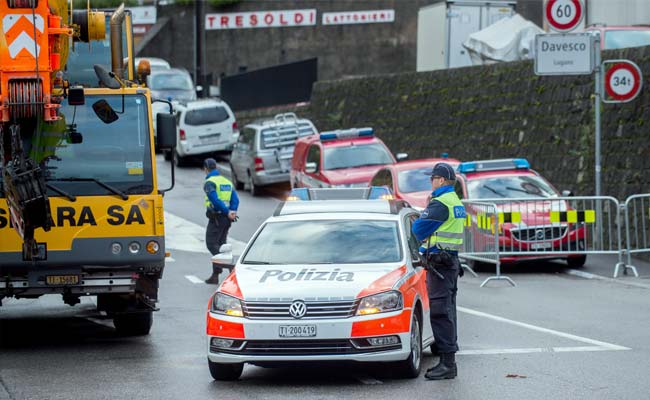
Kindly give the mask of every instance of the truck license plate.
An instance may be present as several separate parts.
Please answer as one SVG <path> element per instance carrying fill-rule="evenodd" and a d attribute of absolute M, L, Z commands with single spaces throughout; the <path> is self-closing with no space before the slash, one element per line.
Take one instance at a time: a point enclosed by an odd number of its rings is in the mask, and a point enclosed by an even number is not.
<path fill-rule="evenodd" d="M 316 325 L 284 325 L 279 327 L 279 337 L 316 337 Z"/>
<path fill-rule="evenodd" d="M 79 275 L 51 275 L 46 277 L 46 283 L 49 285 L 75 285 L 79 284 L 80 279 Z"/>

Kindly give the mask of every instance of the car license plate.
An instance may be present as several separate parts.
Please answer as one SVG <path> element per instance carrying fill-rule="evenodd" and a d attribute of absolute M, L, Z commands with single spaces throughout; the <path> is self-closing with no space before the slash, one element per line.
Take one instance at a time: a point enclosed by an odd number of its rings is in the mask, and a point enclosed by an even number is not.
<path fill-rule="evenodd" d="M 279 337 L 316 337 L 316 325 L 283 325 L 279 327 Z"/>
<path fill-rule="evenodd" d="M 534 250 L 552 248 L 552 243 L 548 242 L 544 242 L 546 243 L 534 243 L 530 245 L 530 248 Z"/>
<path fill-rule="evenodd" d="M 46 277 L 46 281 L 47 285 L 75 285 L 79 284 L 80 279 L 79 275 L 51 275 Z"/>

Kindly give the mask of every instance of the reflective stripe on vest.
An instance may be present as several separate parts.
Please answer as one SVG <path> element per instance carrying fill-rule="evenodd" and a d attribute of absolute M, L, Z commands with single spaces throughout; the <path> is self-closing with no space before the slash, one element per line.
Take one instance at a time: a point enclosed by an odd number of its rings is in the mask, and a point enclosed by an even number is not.
<path fill-rule="evenodd" d="M 425 246 L 432 248 L 437 246 L 446 250 L 457 251 L 461 250 L 464 236 L 464 224 L 466 216 L 465 209 L 462 203 L 455 192 L 448 192 L 434 199 L 442 203 L 448 208 L 449 214 L 448 219 L 440 226 L 438 230 L 425 241 Z"/>
<path fill-rule="evenodd" d="M 230 201 L 232 194 L 233 186 L 231 182 L 226 178 L 220 175 L 208 177 L 206 180 L 215 184 L 216 188 L 217 197 L 228 207 L 230 206 Z M 205 204 L 206 208 L 212 208 L 211 202 L 206 193 L 205 196 Z"/>

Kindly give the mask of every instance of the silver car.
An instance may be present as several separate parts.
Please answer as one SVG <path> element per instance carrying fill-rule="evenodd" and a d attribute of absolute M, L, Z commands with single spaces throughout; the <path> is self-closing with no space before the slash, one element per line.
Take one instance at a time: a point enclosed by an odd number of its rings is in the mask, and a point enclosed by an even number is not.
<path fill-rule="evenodd" d="M 289 181 L 290 171 L 295 142 L 298 138 L 318 133 L 311 121 L 297 117 L 294 113 L 277 114 L 273 119 L 256 121 L 245 126 L 241 132 L 239 138 L 232 151 L 230 162 L 233 182 L 240 191 L 247 185 L 253 196 L 259 194 L 260 186 Z"/>

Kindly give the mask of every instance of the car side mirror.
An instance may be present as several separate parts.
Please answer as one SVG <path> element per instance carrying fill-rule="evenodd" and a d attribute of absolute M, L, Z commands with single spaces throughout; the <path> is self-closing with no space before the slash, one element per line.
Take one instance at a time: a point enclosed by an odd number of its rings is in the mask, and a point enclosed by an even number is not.
<path fill-rule="evenodd" d="M 223 244 L 219 250 L 221 252 L 211 257 L 212 264 L 225 265 L 233 265 L 234 258 L 232 252 L 232 244 Z"/>
<path fill-rule="evenodd" d="M 176 117 L 172 114 L 162 113 L 158 113 L 156 117 L 156 131 L 158 147 L 161 149 L 171 149 L 176 147 Z"/>
<path fill-rule="evenodd" d="M 305 166 L 305 172 L 310 173 L 316 173 L 318 168 L 316 163 L 314 162 L 307 162 Z"/>
<path fill-rule="evenodd" d="M 408 154 L 406 153 L 397 153 L 395 156 L 396 160 L 399 161 L 405 160 L 408 159 Z"/>
<path fill-rule="evenodd" d="M 570 190 L 563 190 L 561 193 L 562 197 L 573 197 L 574 195 L 574 193 Z"/>

